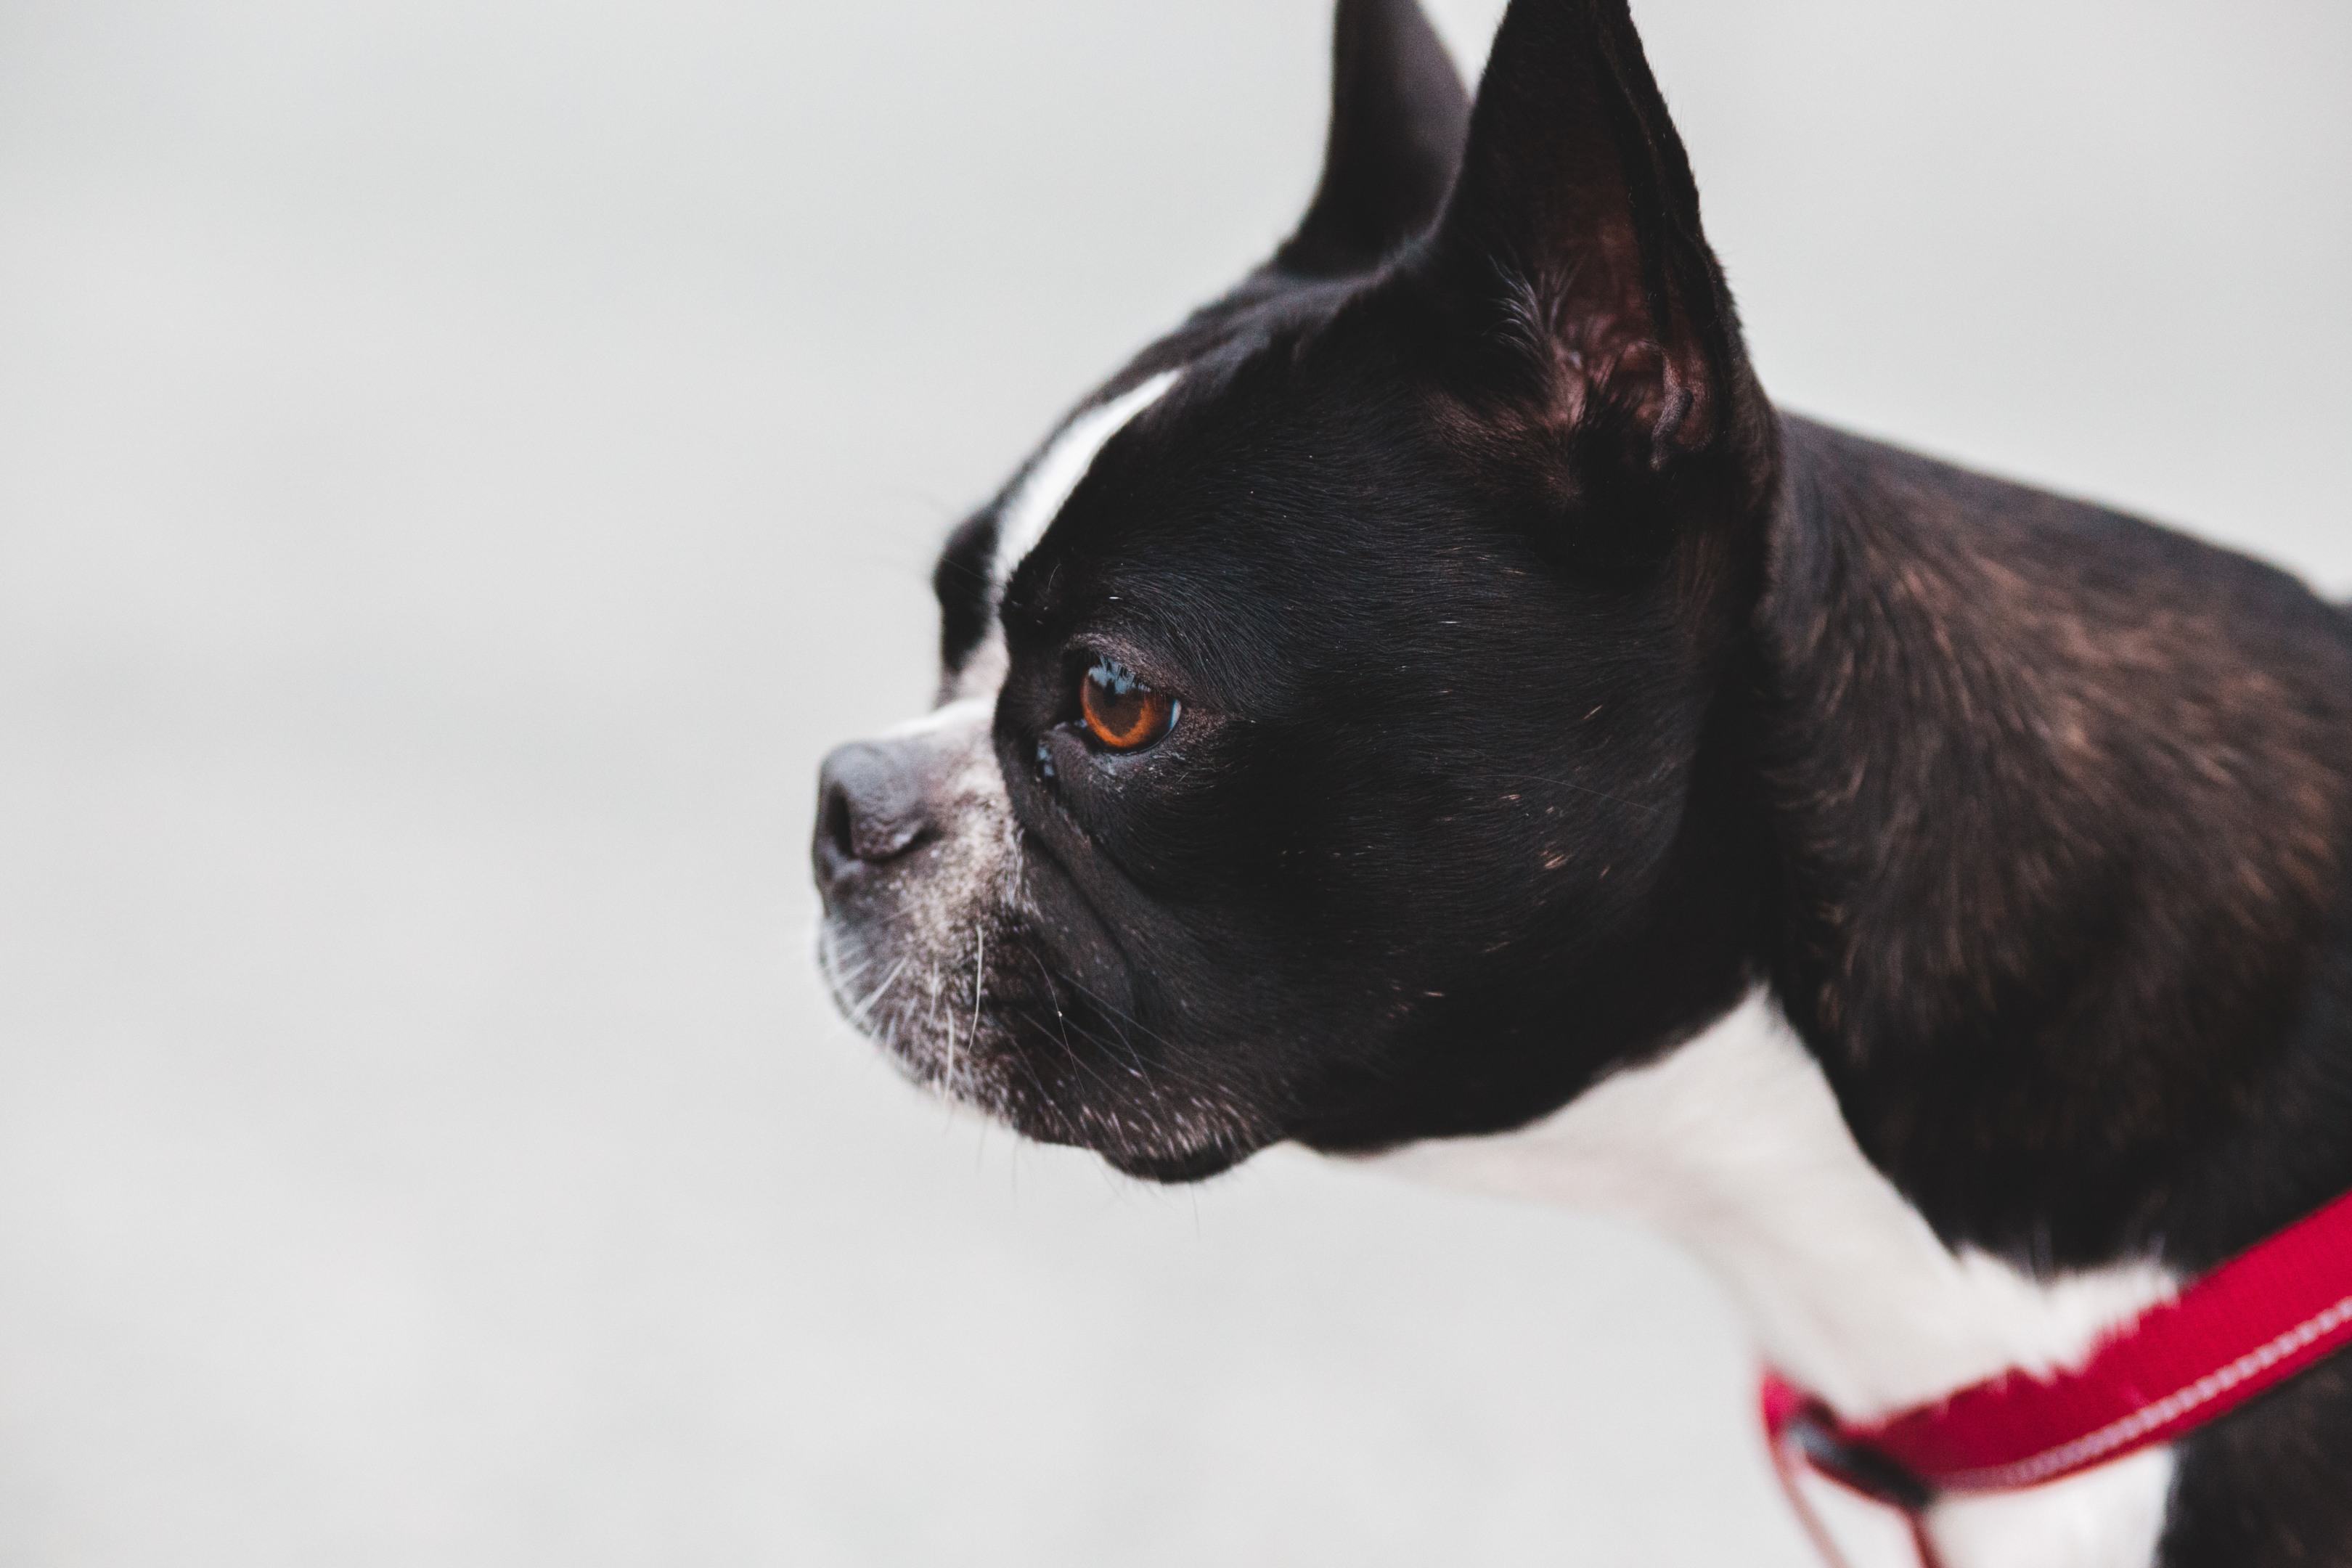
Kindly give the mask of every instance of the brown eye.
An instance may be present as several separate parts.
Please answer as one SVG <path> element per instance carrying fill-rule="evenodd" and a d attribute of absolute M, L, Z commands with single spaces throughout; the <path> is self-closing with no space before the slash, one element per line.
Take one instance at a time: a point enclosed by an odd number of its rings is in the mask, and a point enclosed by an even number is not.
<path fill-rule="evenodd" d="M 1097 661 L 1081 681 L 1080 706 L 1086 727 L 1099 743 L 1113 750 L 1132 752 L 1161 739 L 1172 726 L 1177 706 L 1172 697 L 1151 689 L 1121 666 L 1108 658 Z"/>

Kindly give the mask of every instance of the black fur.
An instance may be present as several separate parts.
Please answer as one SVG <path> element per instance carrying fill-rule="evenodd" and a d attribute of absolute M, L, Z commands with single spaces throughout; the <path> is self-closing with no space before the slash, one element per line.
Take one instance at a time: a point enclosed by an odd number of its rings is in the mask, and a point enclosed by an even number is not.
<path fill-rule="evenodd" d="M 950 684 L 1001 623 L 1009 660 L 993 733 L 1023 848 L 1025 911 L 997 910 L 974 963 L 972 1049 L 1003 1067 L 993 1107 L 1034 1136 L 1089 1144 L 1137 1174 L 1197 1178 L 1282 1138 L 1341 1151 L 1525 1124 L 1615 1068 L 1671 1048 L 1765 980 L 1828 1074 L 1862 1147 L 1943 1234 L 2042 1270 L 2146 1255 L 2195 1271 L 2352 1188 L 2352 938 L 2345 910 L 2352 815 L 2352 623 L 2280 572 L 2132 519 L 1968 473 L 1778 414 L 1751 373 L 1685 158 L 1622 0 L 1517 0 L 1505 20 L 1466 133 L 1453 70 L 1410 0 L 1343 0 L 1329 167 L 1307 221 L 1270 263 L 1113 378 L 1107 394 L 1181 364 L 1177 387 L 1116 437 L 992 605 L 993 508 L 956 531 L 937 573 Z M 2187 1442 L 2162 1560 L 2173 1568 L 2352 1560 L 2352 1377 L 2336 1362 Z M 1075 672 L 1107 653 L 1183 702 L 1170 739 L 1137 754 L 1108 753 L 1076 722 Z M 866 867 L 841 823 L 820 824 L 819 863 L 834 920 L 855 925 L 920 881 L 922 834 L 892 868 Z"/>
<path fill-rule="evenodd" d="M 1296 234 L 1278 250 L 1274 266 L 1297 278 L 1344 277 L 1366 270 L 1427 227 L 1438 216 L 1459 163 L 1470 114 L 1470 98 L 1418 5 L 1359 4 L 1341 6 L 1335 29 L 1333 96 L 1324 168 L 1318 190 Z"/>

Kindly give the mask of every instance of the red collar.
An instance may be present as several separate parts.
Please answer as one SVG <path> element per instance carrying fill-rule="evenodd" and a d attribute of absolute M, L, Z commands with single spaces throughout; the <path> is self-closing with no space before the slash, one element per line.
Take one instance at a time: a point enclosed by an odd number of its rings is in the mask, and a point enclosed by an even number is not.
<path fill-rule="evenodd" d="M 2011 1490 L 2050 1481 L 2185 1436 L 2352 1342 L 2352 1193 L 2216 1268 L 2099 1343 L 2081 1368 L 2044 1378 L 2013 1371 L 1874 1423 L 1849 1424 L 1773 1373 L 1765 1375 L 1763 1414 L 1777 1456 L 1797 1458 L 1872 1496 L 1917 1512 L 1939 1494 Z"/>

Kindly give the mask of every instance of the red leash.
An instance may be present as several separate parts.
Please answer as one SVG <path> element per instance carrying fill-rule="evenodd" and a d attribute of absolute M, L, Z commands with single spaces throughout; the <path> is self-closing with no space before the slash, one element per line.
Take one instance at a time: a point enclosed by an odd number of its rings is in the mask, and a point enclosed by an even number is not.
<path fill-rule="evenodd" d="M 2045 1378 L 2012 1371 L 1875 1423 L 1849 1424 L 1772 1373 L 1765 1377 L 1762 1412 L 1776 1459 L 1795 1496 L 1792 1464 L 1798 1461 L 1918 1519 L 1937 1496 L 2011 1490 L 2052 1481 L 2179 1437 L 2286 1380 L 2352 1342 L 2352 1194 L 2348 1194 L 2201 1276 L 2171 1301 L 2156 1306 L 2101 1342 L 2081 1368 Z M 1819 1542 L 1821 1529 L 1800 1498 L 1800 1511 Z"/>
<path fill-rule="evenodd" d="M 1838 1449 L 1832 1430 L 1822 1423 L 1827 1409 L 1768 1370 L 1762 1378 L 1760 1412 L 1773 1464 L 1786 1497 L 1814 1549 L 1827 1568 L 1849 1568 L 1847 1558 L 1803 1489 L 1803 1472 L 1811 1468 L 1904 1515 L 1920 1568 L 1941 1568 L 1926 1527 L 1927 1494 L 1901 1482 L 1890 1490 L 1876 1478 L 1865 1479 L 1844 1463 L 1853 1457 Z"/>

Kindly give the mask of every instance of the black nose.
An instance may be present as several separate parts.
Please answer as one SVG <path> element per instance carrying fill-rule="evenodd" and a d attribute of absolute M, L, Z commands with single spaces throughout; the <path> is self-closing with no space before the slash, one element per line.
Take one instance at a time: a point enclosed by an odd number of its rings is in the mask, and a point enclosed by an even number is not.
<path fill-rule="evenodd" d="M 906 853 L 924 838 L 930 826 L 923 774 L 905 751 L 884 744 L 856 742 L 836 748 L 825 760 L 821 773 L 813 858 L 819 887 L 829 889 L 859 865 L 878 865 Z"/>

